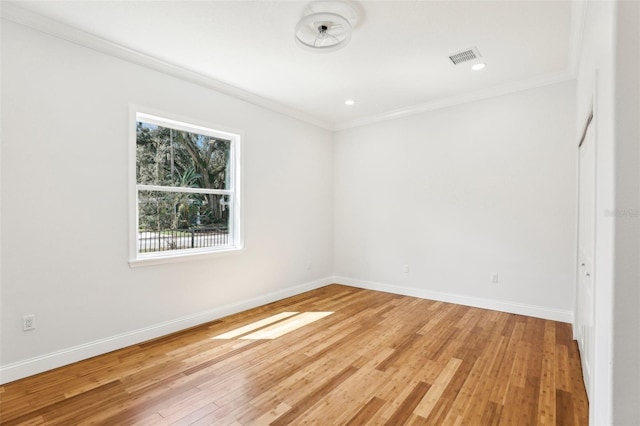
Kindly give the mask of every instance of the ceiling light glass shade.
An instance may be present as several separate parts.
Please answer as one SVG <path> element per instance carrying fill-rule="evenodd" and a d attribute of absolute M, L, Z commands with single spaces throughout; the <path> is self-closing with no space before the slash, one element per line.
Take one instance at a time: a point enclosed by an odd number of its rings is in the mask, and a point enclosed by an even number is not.
<path fill-rule="evenodd" d="M 295 39 L 298 45 L 307 50 L 320 53 L 323 52 L 331 52 L 340 49 L 348 44 L 351 38 L 351 25 L 347 19 L 340 15 L 334 13 L 324 12 L 310 14 L 304 17 L 297 24 L 295 30 Z"/>

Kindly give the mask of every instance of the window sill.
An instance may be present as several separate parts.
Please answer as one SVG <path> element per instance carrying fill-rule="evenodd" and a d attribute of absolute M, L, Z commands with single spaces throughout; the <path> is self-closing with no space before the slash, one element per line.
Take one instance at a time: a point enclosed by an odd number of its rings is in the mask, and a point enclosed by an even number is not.
<path fill-rule="evenodd" d="M 239 254 L 243 251 L 243 247 L 232 247 L 213 251 L 200 251 L 175 254 L 160 255 L 138 258 L 129 260 L 129 266 L 133 268 L 164 264 L 175 263 L 208 259 L 224 256 L 235 255 Z"/>

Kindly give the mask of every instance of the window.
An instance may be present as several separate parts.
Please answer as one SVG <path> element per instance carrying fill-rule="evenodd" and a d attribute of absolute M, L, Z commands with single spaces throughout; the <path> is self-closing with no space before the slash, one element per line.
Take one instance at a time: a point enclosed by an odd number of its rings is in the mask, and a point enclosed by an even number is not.
<path fill-rule="evenodd" d="M 135 115 L 135 133 L 132 137 L 135 160 L 135 180 L 132 190 L 132 222 L 131 263 L 154 263 L 168 259 L 183 258 L 188 255 L 241 249 L 239 182 L 240 135 L 132 110 Z"/>

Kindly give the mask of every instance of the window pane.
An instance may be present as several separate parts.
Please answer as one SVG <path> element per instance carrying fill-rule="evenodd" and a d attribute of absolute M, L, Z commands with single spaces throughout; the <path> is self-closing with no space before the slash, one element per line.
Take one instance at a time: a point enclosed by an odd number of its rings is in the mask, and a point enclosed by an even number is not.
<path fill-rule="evenodd" d="M 216 189 L 231 189 L 230 161 L 231 141 L 181 130 L 178 130 L 138 121 L 136 125 L 136 178 L 138 184 Z"/>
<path fill-rule="evenodd" d="M 229 240 L 230 196 L 226 195 L 171 192 L 138 190 L 138 235 L 137 250 L 141 253 L 211 247 L 224 247 L 233 242 Z"/>

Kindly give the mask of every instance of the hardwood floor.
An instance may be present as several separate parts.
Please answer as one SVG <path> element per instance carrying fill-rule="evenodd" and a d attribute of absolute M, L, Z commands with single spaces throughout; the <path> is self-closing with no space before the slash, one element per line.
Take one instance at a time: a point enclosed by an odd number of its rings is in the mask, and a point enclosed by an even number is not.
<path fill-rule="evenodd" d="M 179 333 L 117 351 L 5 385 L 0 387 L 1 425 L 141 424 L 146 425 L 287 425 L 291 424 L 348 425 L 380 424 L 397 425 L 588 425 L 588 405 L 581 373 L 579 354 L 568 324 L 337 285 L 329 286 L 257 308 Z"/>

